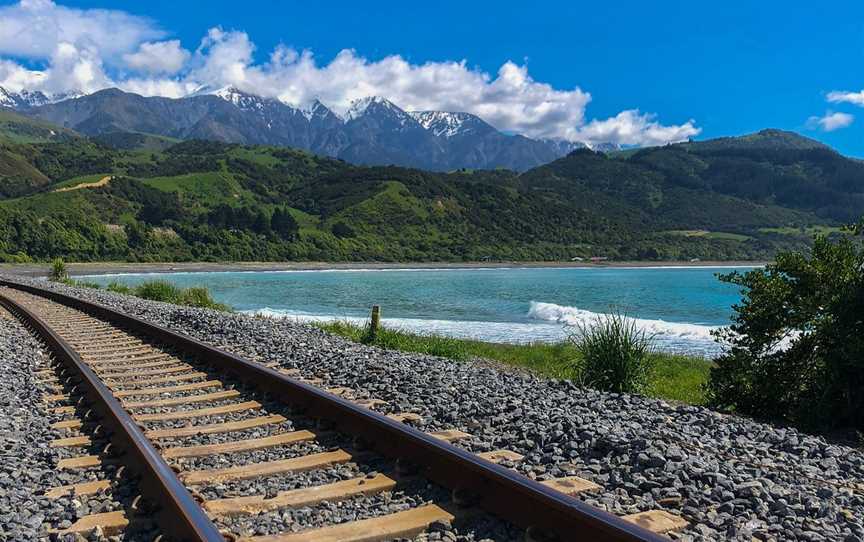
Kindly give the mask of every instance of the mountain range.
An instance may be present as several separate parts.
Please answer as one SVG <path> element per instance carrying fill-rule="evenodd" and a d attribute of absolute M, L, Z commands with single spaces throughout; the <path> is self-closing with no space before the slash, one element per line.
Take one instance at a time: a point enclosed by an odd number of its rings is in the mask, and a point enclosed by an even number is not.
<path fill-rule="evenodd" d="M 0 110 L 0 261 L 46 260 L 58 256 L 73 260 L 221 260 L 473 261 L 490 259 L 559 261 L 598 256 L 613 259 L 686 260 L 770 259 L 781 248 L 806 248 L 814 233 L 841 235 L 840 225 L 858 220 L 864 213 L 864 163 L 796 133 L 770 129 L 747 135 L 608 153 L 581 148 L 551 162 L 525 171 L 469 169 L 441 172 L 393 166 L 365 166 L 278 145 L 251 145 L 201 140 L 177 141 L 161 136 L 111 130 L 92 137 L 79 133 L 95 117 L 82 110 L 77 131 L 8 110 Z M 470 116 L 405 112 L 380 98 L 358 101 L 341 119 L 319 104 L 279 120 L 286 123 L 317 118 L 343 126 L 345 131 L 380 131 L 379 147 L 390 139 L 471 136 L 487 128 Z M 210 95 L 185 102 L 236 113 L 240 109 L 223 97 Z M 284 112 L 280 105 L 252 99 L 241 106 L 259 111 L 263 119 L 268 106 Z M 216 115 L 198 118 L 198 129 L 227 125 Z M 154 101 L 133 96 L 157 114 L 157 104 L 174 107 L 177 100 Z M 177 120 L 170 109 L 151 119 L 154 125 Z M 58 102 L 86 109 L 86 97 Z M 124 119 L 122 108 L 112 112 L 113 123 Z M 47 115 L 51 104 L 30 108 Z M 230 98 L 242 103 L 248 97 L 232 93 Z M 338 139 L 324 140 L 316 144 L 340 144 Z"/>
<path fill-rule="evenodd" d="M 115 89 L 107 89 L 90 94 L 48 95 L 38 92 L 10 93 L 0 87 L 0 105 L 115 145 L 157 145 L 166 146 L 178 140 L 201 139 L 232 143 L 273 145 L 296 148 L 362 165 L 397 165 L 437 171 L 503 168 L 522 171 L 550 162 L 586 145 L 579 142 L 531 138 L 503 133 L 475 115 L 462 112 L 425 111 L 406 111 L 385 98 L 374 96 L 354 101 L 346 113 L 340 116 L 318 100 L 304 108 L 298 108 L 275 99 L 262 97 L 229 87 L 210 91 L 204 90 L 183 98 L 145 97 Z M 604 149 L 615 148 L 605 144 Z"/>

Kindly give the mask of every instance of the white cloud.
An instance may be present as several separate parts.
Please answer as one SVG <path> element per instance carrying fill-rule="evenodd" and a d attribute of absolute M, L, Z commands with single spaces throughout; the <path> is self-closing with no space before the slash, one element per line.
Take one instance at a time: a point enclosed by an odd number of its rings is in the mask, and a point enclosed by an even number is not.
<path fill-rule="evenodd" d="M 595 142 L 614 142 L 626 145 L 653 146 L 686 140 L 699 134 L 701 129 L 696 127 L 692 119 L 681 125 L 665 126 L 658 123 L 653 114 L 643 114 L 636 110 L 626 110 L 613 117 L 603 120 L 593 120 L 578 130 L 579 135 L 578 139 Z"/>
<path fill-rule="evenodd" d="M 850 114 L 839 112 L 834 112 L 828 111 L 824 116 L 820 117 L 816 116 L 812 116 L 808 119 L 807 124 L 808 128 L 813 129 L 821 129 L 822 131 L 829 132 L 848 127 L 854 120 L 854 116 Z"/>
<path fill-rule="evenodd" d="M 372 61 L 351 50 L 342 50 L 330 63 L 319 64 L 312 53 L 278 46 L 265 62 L 254 62 L 255 45 L 245 32 L 211 28 L 192 55 L 177 40 L 159 41 L 165 35 L 151 20 L 115 10 L 84 10 L 59 6 L 48 0 L 22 0 L 18 4 L 0 9 L 0 54 L 45 62 L 46 68 L 34 70 L 0 57 L 0 85 L 15 91 L 28 88 L 55 92 L 73 90 L 91 91 L 112 86 L 145 95 L 182 97 L 204 86 L 216 88 L 229 85 L 264 96 L 275 97 L 295 105 L 306 105 L 316 97 L 339 113 L 346 110 L 352 100 L 372 95 L 384 96 L 408 111 L 429 109 L 472 112 L 499 129 L 531 136 L 639 145 L 651 145 L 686 139 L 701 132 L 691 120 L 681 125 L 661 125 L 653 115 L 627 110 L 611 118 L 586 121 L 586 109 L 593 97 L 578 87 L 561 89 L 534 79 L 526 66 L 507 60 L 494 75 L 469 66 L 466 60 L 413 64 L 396 54 Z"/>
<path fill-rule="evenodd" d="M 172 40 L 159 42 L 145 42 L 140 44 L 138 51 L 122 55 L 126 65 L 133 69 L 153 74 L 174 74 L 181 70 L 190 56 L 190 52 L 182 47 L 179 40 Z"/>
<path fill-rule="evenodd" d="M 834 103 L 850 103 L 861 106 L 864 106 L 864 90 L 859 92 L 841 91 L 832 91 L 827 96 L 827 101 Z"/>
<path fill-rule="evenodd" d="M 49 0 L 22 0 L 17 4 L 0 8 L 0 54 L 33 59 L 45 59 L 54 54 L 58 43 L 69 43 L 80 49 L 90 49 L 99 51 L 103 58 L 113 58 L 120 54 L 134 50 L 143 41 L 161 38 L 164 33 L 149 19 L 132 15 L 119 10 L 89 9 L 84 10 L 60 6 Z"/>

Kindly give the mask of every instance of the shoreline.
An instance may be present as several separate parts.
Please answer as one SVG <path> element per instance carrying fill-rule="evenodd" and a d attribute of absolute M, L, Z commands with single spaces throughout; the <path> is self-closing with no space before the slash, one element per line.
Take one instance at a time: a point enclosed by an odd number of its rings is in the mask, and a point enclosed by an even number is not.
<path fill-rule="evenodd" d="M 70 276 L 159 273 L 253 272 L 304 271 L 398 270 L 502 269 L 532 269 L 555 268 L 594 269 L 660 268 L 715 268 L 764 266 L 768 261 L 624 261 L 591 263 L 593 262 L 410 262 L 404 263 L 386 262 L 173 262 L 151 263 L 107 262 L 66 263 Z M 32 277 L 47 276 L 51 267 L 51 263 L 29 264 L 0 264 L 0 272 L 15 275 Z"/>

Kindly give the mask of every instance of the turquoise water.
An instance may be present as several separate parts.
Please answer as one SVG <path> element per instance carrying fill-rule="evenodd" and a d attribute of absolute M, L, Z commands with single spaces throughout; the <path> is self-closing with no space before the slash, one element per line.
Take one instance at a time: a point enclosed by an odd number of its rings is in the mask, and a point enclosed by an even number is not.
<path fill-rule="evenodd" d="M 385 325 L 417 331 L 504 342 L 556 341 L 566 337 L 574 324 L 596 318 L 597 314 L 618 309 L 637 319 L 640 326 L 655 334 L 658 347 L 668 351 L 712 354 L 720 351 L 710 335 L 711 329 L 728 324 L 732 306 L 740 297 L 736 287 L 719 282 L 715 276 L 733 268 L 545 268 L 537 269 L 358 270 L 137 274 L 89 277 L 102 285 L 114 280 L 128 284 L 163 278 L 183 287 L 205 285 L 218 301 L 227 303 L 240 311 L 309 320 L 345 319 L 359 322 L 367 317 L 372 304 L 381 304 Z"/>

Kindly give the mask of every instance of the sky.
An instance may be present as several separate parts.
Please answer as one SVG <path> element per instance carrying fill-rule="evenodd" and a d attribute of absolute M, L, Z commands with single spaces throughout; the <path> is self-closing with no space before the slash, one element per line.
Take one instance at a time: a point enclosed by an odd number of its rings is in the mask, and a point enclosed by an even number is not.
<path fill-rule="evenodd" d="M 21 0 L 0 3 L 0 86 L 12 91 L 28 89 L 54 93 L 115 87 L 141 94 L 177 97 L 229 85 L 303 107 L 317 98 L 340 114 L 356 99 L 379 94 L 407 110 L 430 109 L 474 112 L 501 130 L 533 136 L 632 145 L 655 145 L 673 141 L 743 134 L 770 127 L 792 130 L 820 140 L 851 156 L 864 157 L 864 2 L 744 1 L 704 2 L 624 0 L 615 3 L 472 1 L 405 2 L 207 1 L 150 0 L 143 2 Z"/>

